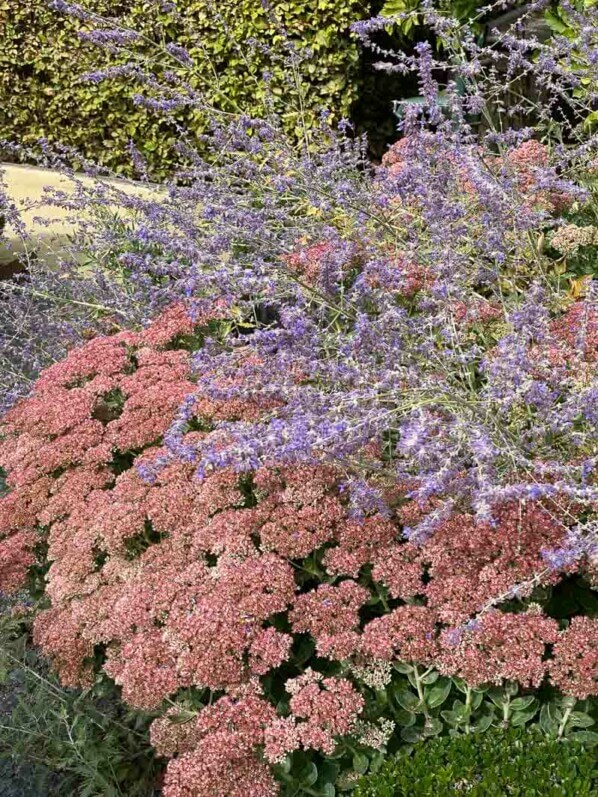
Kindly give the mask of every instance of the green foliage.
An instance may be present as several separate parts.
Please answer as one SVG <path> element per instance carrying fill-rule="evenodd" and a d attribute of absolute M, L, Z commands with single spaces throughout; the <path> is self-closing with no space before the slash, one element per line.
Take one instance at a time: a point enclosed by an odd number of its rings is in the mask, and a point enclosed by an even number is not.
<path fill-rule="evenodd" d="M 417 13 L 421 7 L 420 0 L 386 0 L 381 10 L 380 15 L 384 17 L 398 17 L 405 14 L 410 15 L 397 22 L 400 31 L 405 35 L 410 35 L 418 24 L 418 18 Z"/>
<path fill-rule="evenodd" d="M 18 785 L 29 793 L 51 797 L 74 794 L 84 797 L 153 797 L 160 774 L 160 768 L 149 745 L 147 729 L 150 719 L 137 712 L 129 712 L 124 707 L 113 684 L 104 678 L 91 689 L 84 691 L 63 689 L 45 663 L 31 647 L 29 636 L 29 614 L 18 612 L 15 616 L 10 606 L 2 605 L 0 611 L 0 704 L 3 716 L 0 728 L 0 772 L 12 764 L 24 774 Z"/>
<path fill-rule="evenodd" d="M 401 741 L 411 745 L 430 737 L 442 734 L 455 736 L 460 734 L 481 733 L 493 726 L 508 727 L 519 727 L 539 720 L 540 700 L 532 694 L 520 694 L 518 684 L 509 682 L 500 687 L 483 686 L 472 688 L 459 678 L 444 678 L 431 668 L 426 670 L 410 664 L 401 663 L 394 665 L 405 677 L 394 681 L 378 698 L 378 703 L 384 705 L 384 713 L 395 721 Z M 584 729 L 594 725 L 595 701 L 581 701 L 548 695 L 545 704 L 551 706 L 551 715 L 557 722 L 556 728 L 540 723 L 540 727 L 549 735 L 563 736 L 575 731 L 575 726 L 570 722 L 571 712 L 576 716 L 584 714 Z M 593 739 L 588 736 L 584 741 L 594 744 Z"/>
<path fill-rule="evenodd" d="M 555 34 L 561 35 L 574 40 L 578 34 L 575 27 L 575 23 L 573 22 L 569 13 L 561 4 L 557 2 L 550 9 L 545 12 L 545 18 L 548 25 Z M 582 12 L 586 9 L 590 9 L 596 5 L 596 0 L 573 0 L 572 5 L 577 11 Z"/>
<path fill-rule="evenodd" d="M 555 2 L 551 8 L 545 12 L 545 20 L 553 34 L 564 37 L 574 42 L 580 38 L 579 22 L 575 20 L 567 8 L 561 2 Z M 573 97 L 581 102 L 587 101 L 588 96 L 596 89 L 589 77 L 581 77 L 578 87 L 573 90 Z M 569 6 L 581 13 L 588 9 L 596 8 L 597 0 L 574 0 Z M 593 110 L 586 116 L 585 123 L 588 128 L 595 128 L 598 123 L 598 111 Z M 574 58 L 583 61 L 584 55 L 580 51 L 574 54 Z"/>
<path fill-rule="evenodd" d="M 296 134 L 316 124 L 321 107 L 329 108 L 337 118 L 347 116 L 358 92 L 358 48 L 348 29 L 352 21 L 370 15 L 368 0 L 273 0 L 272 8 L 294 44 L 312 51 L 295 76 L 282 58 L 275 58 L 245 44 L 252 37 L 282 55 L 288 47 L 278 25 L 256 0 L 225 0 L 214 5 L 210 0 L 188 0 L 176 18 L 161 10 L 156 0 L 84 0 L 81 5 L 96 12 L 121 17 L 126 24 L 161 47 L 173 41 L 187 48 L 198 66 L 186 77 L 191 85 L 205 95 L 206 102 L 225 112 L 245 111 L 256 114 L 270 101 L 289 132 Z M 175 124 L 132 102 L 140 88 L 127 81 L 112 81 L 99 85 L 79 80 L 82 73 L 113 62 L 106 53 L 78 39 L 76 31 L 89 26 L 51 10 L 46 0 L 0 0 L 0 138 L 15 140 L 25 146 L 35 146 L 40 136 L 69 146 L 123 174 L 131 174 L 128 144 L 131 139 L 148 162 L 153 178 L 164 177 L 178 160 L 173 148 L 178 136 Z M 196 147 L 207 127 L 206 112 L 196 110 L 178 113 L 178 120 L 192 133 Z M 151 56 L 158 73 L 165 67 Z M 267 85 L 262 77 L 265 70 L 272 74 Z"/>
<path fill-rule="evenodd" d="M 594 795 L 598 786 L 598 772 L 593 755 L 580 744 L 546 739 L 537 734 L 515 729 L 504 731 L 496 729 L 482 736 L 472 734 L 433 740 L 416 748 L 412 755 L 400 755 L 386 761 L 378 772 L 363 778 L 354 793 L 355 797 L 419 797 L 465 793 L 471 797 L 501 797 L 505 794 L 523 797 L 580 797 Z"/>
<path fill-rule="evenodd" d="M 597 709 L 597 700 L 578 700 L 560 695 L 549 688 L 534 692 L 522 691 L 517 683 L 507 682 L 500 686 L 483 685 L 472 689 L 462 679 L 441 676 L 435 669 L 399 662 L 394 664 L 393 681 L 378 689 L 362 686 L 366 704 L 362 725 L 351 738 L 339 739 L 333 758 L 296 751 L 276 768 L 277 777 L 283 785 L 283 797 L 328 797 L 353 791 L 360 776 L 379 772 L 388 753 L 400 752 L 400 761 L 411 761 L 405 756 L 423 747 L 423 751 L 451 749 L 449 739 L 472 739 L 487 735 L 495 741 L 498 733 L 507 733 L 501 738 L 516 740 L 520 738 L 517 734 L 527 728 L 535 741 L 544 738 L 548 744 L 570 741 L 581 743 L 588 750 L 598 744 L 598 734 L 594 731 Z M 391 720 L 395 729 L 377 750 L 366 743 L 373 730 L 381 728 Z M 360 797 L 387 797 L 412 794 L 409 790 L 395 791 L 358 791 Z M 442 742 L 439 748 L 433 745 L 440 738 Z M 434 792 L 421 791 L 413 794 L 430 794 Z M 313 643 L 306 655 L 313 653 Z M 497 795 L 510 792 L 487 792 Z M 473 794 L 487 794 L 482 790 Z M 284 705 L 278 707 L 284 714 Z"/>
<path fill-rule="evenodd" d="M 423 21 L 419 13 L 422 7 L 421 0 L 386 0 L 379 15 L 386 17 L 392 17 L 404 15 L 409 15 L 397 22 L 400 31 L 405 35 L 411 35 L 417 27 L 422 25 Z M 475 16 L 475 12 L 481 6 L 476 0 L 447 0 L 437 5 L 449 15 L 460 21 L 466 21 Z"/>

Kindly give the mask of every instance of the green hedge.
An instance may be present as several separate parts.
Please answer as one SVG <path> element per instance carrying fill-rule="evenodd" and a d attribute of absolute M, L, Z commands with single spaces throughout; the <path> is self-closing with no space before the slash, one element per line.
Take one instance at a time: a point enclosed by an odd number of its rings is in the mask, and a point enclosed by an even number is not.
<path fill-rule="evenodd" d="M 174 126 L 165 122 L 160 115 L 135 105 L 131 98 L 139 89 L 126 81 L 117 85 L 82 83 L 80 74 L 108 62 L 110 57 L 91 44 L 79 40 L 75 32 L 85 24 L 48 9 L 48 0 L 0 0 L 0 137 L 33 147 L 40 136 L 72 147 L 121 173 L 129 173 L 128 141 L 132 140 L 148 161 L 154 177 L 166 175 L 177 160 L 172 148 L 177 136 Z M 271 71 L 270 92 L 290 132 L 300 126 L 298 104 L 288 86 L 294 80 L 285 64 L 244 45 L 249 36 L 283 51 L 285 43 L 279 29 L 257 0 L 179 0 L 179 20 L 161 9 L 159 0 L 81 0 L 80 4 L 91 11 L 123 17 L 136 31 L 163 43 L 174 41 L 190 49 L 200 67 L 190 79 L 217 106 L 225 110 L 259 111 L 268 92 L 261 78 L 264 69 Z M 313 125 L 324 105 L 338 118 L 348 115 L 358 93 L 359 50 L 348 29 L 352 21 L 370 16 L 371 3 L 366 0 L 271 0 L 271 5 L 293 41 L 312 50 L 313 54 L 301 67 L 305 96 L 304 115 L 308 125 Z M 199 111 L 178 117 L 198 137 L 206 128 L 206 119 Z"/>
<path fill-rule="evenodd" d="M 463 794 L 472 797 L 587 797 L 598 794 L 598 770 L 594 753 L 577 742 L 549 739 L 537 733 L 516 729 L 505 731 L 495 729 L 481 735 L 473 734 L 433 739 L 419 744 L 410 755 L 401 755 L 388 759 L 379 771 L 363 778 L 353 793 L 353 797 L 444 797 Z"/>

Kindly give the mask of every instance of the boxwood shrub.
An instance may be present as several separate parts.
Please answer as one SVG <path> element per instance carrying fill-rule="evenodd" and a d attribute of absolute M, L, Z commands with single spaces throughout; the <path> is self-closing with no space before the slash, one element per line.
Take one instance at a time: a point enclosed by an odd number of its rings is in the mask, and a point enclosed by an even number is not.
<path fill-rule="evenodd" d="M 470 797 L 537 797 L 589 797 L 598 793 L 598 770 L 594 753 L 577 742 L 550 739 L 535 732 L 512 729 L 508 731 L 493 729 L 481 735 L 473 734 L 439 738 L 419 744 L 410 755 L 399 755 L 387 760 L 378 771 L 362 779 L 354 793 L 354 797 L 447 797 L 453 795 L 466 794 Z"/>
<path fill-rule="evenodd" d="M 139 33 L 163 44 L 175 42 L 188 48 L 199 68 L 190 81 L 205 92 L 208 100 L 225 111 L 244 109 L 255 114 L 267 95 L 274 98 L 275 109 L 290 133 L 303 124 L 310 126 L 317 122 L 322 106 L 328 108 L 338 118 L 348 115 L 357 95 L 359 82 L 359 55 L 357 45 L 349 30 L 350 22 L 371 16 L 371 0 L 271 0 L 269 11 L 257 0 L 186 0 L 174 14 L 159 0 L 81 0 L 80 5 L 93 12 L 119 17 Z M 18 140 L 23 145 L 35 146 L 40 137 L 76 148 L 84 155 L 125 174 L 130 171 L 129 143 L 131 139 L 147 160 L 153 177 L 158 178 L 168 173 L 177 158 L 172 148 L 177 138 L 176 128 L 157 114 L 135 104 L 132 99 L 138 88 L 126 82 L 97 84 L 81 81 L 80 76 L 97 65 L 106 65 L 109 56 L 90 43 L 79 40 L 75 32 L 86 25 L 51 9 L 48 0 L 0 0 L 0 139 Z M 260 47 L 251 48 L 245 44 L 251 38 L 282 54 L 288 47 L 280 26 L 294 43 L 312 52 L 300 68 L 304 97 L 303 117 L 292 97 L 293 76 L 284 59 L 274 59 Z M 194 110 L 181 119 L 198 138 L 206 129 L 206 115 Z M 270 74 L 267 87 L 262 76 L 266 69 Z"/>

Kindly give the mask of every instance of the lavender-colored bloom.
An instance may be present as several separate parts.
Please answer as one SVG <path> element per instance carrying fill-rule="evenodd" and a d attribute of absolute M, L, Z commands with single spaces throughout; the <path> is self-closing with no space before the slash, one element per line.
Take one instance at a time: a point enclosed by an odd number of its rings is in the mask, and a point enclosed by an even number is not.
<path fill-rule="evenodd" d="M 577 564 L 582 558 L 586 558 L 591 562 L 595 562 L 598 556 L 598 523 L 595 520 L 580 524 L 569 530 L 561 548 L 542 551 L 542 557 L 549 569 L 557 571 L 569 568 Z"/>
<path fill-rule="evenodd" d="M 183 47 L 175 43 L 169 43 L 166 45 L 166 49 L 169 53 L 171 55 L 185 66 L 192 66 L 194 62 L 188 51 Z"/>

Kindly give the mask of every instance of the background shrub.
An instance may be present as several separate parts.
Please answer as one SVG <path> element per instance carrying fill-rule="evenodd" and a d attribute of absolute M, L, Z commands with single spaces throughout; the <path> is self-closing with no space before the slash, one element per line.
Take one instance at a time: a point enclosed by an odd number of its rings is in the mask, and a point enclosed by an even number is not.
<path fill-rule="evenodd" d="M 348 29 L 351 22 L 368 16 L 372 5 L 366 0 L 289 0 L 273 0 L 271 11 L 255 0 L 226 1 L 212 5 L 211 0 L 188 0 L 175 13 L 156 0 L 123 0 L 117 3 L 101 0 L 85 0 L 81 5 L 94 12 L 121 17 L 132 29 L 164 45 L 174 41 L 188 48 L 196 64 L 189 83 L 206 94 L 207 101 L 228 112 L 241 108 L 255 115 L 268 97 L 272 99 L 287 131 L 316 123 L 321 107 L 329 108 L 337 119 L 347 115 L 358 94 L 359 60 L 357 45 Z M 131 171 L 128 143 L 131 139 L 147 160 L 154 178 L 165 176 L 177 160 L 172 148 L 177 138 L 176 125 L 132 101 L 139 88 L 123 81 L 97 85 L 81 81 L 80 76 L 97 65 L 107 65 L 110 57 L 92 45 L 78 39 L 75 32 L 90 26 L 51 9 L 47 0 L 0 0 L 0 138 L 18 140 L 23 146 L 35 145 L 40 137 L 78 149 L 84 155 L 125 174 Z M 295 78 L 287 62 L 274 59 L 261 45 L 289 54 L 283 26 L 290 41 L 309 49 L 312 55 L 300 65 L 302 102 L 290 98 Z M 195 110 L 180 119 L 198 138 L 207 128 L 206 114 Z M 261 44 L 251 48 L 245 42 L 253 37 Z M 267 84 L 263 78 L 264 69 L 271 74 Z"/>
<path fill-rule="evenodd" d="M 368 775 L 357 787 L 354 797 L 418 797 L 466 793 L 471 797 L 513 795 L 552 797 L 577 797 L 594 794 L 598 783 L 598 775 L 592 754 L 575 742 L 559 742 L 540 737 L 534 733 L 511 730 L 504 732 L 497 729 L 482 735 L 470 735 L 435 739 L 417 748 L 412 756 L 401 755 L 387 760 L 378 772 Z"/>

